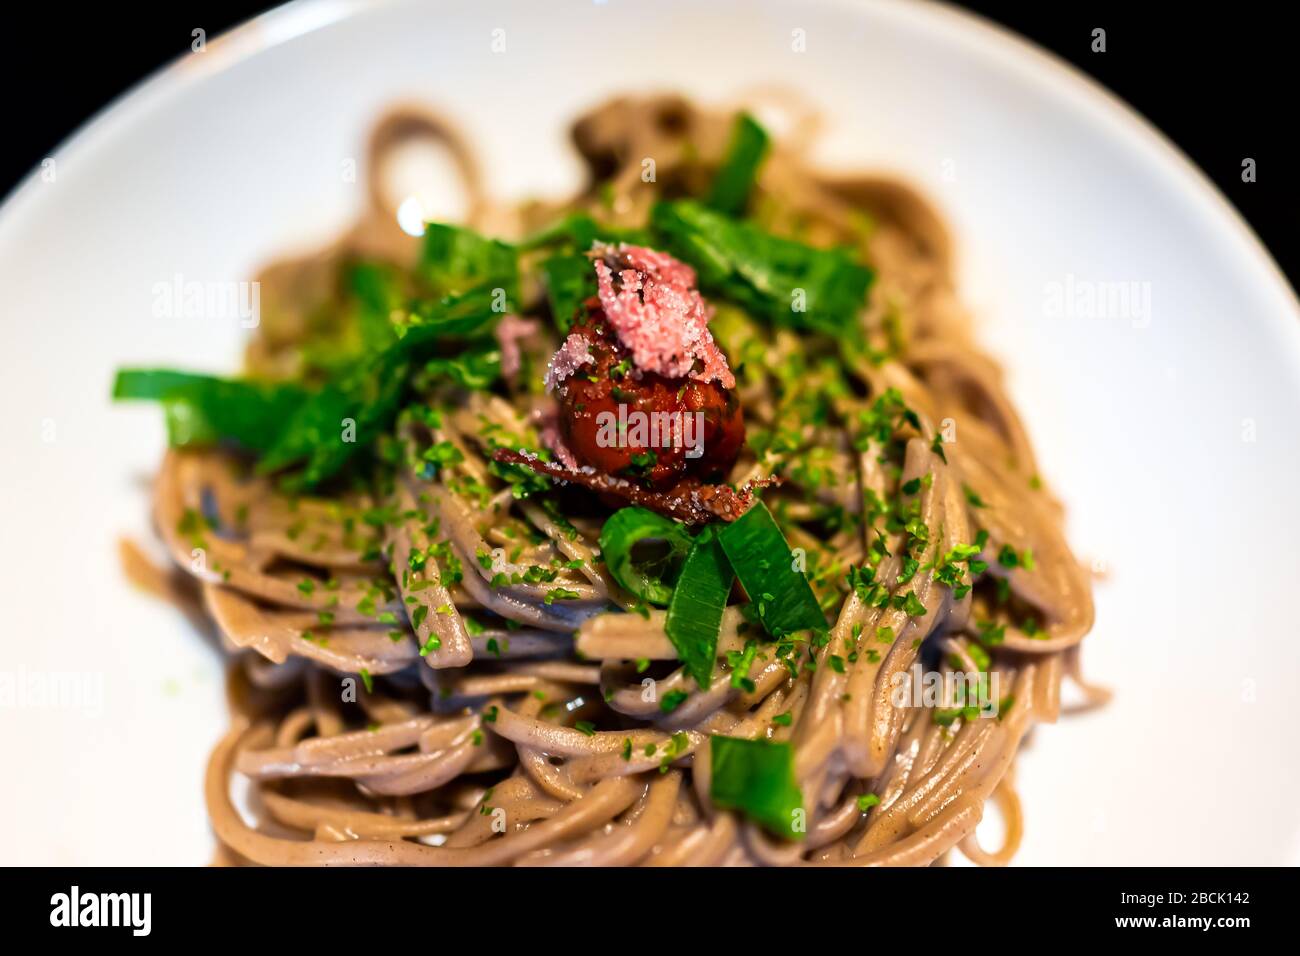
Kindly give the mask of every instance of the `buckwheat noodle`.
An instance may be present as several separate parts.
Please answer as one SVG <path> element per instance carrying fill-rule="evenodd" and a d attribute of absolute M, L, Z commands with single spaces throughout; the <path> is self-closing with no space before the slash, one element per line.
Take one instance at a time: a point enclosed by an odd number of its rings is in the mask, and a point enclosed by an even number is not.
<path fill-rule="evenodd" d="M 1078 677 L 1078 646 L 1094 621 L 1089 579 L 1063 540 L 1061 506 L 1038 479 L 1034 453 L 993 363 L 976 349 L 952 285 L 950 242 L 941 220 L 910 188 L 887 176 L 834 177 L 814 172 L 790 140 L 775 145 L 757 186 L 765 227 L 816 245 L 854 245 L 879 274 L 861 318 L 870 336 L 897 339 L 885 361 L 854 368 L 850 394 L 828 393 L 829 416 L 798 427 L 822 476 L 747 449 L 729 477 L 733 483 L 783 470 L 785 482 L 763 496 L 792 523 L 787 533 L 840 592 L 829 642 L 801 652 L 816 665 L 797 672 L 759 653 L 741 687 L 729 680 L 744 621 L 734 606 L 724 616 L 715 681 L 703 692 L 686 676 L 664 631 L 664 611 L 641 617 L 599 560 L 600 510 L 517 501 L 487 467 L 484 423 L 521 435 L 535 423 L 536 390 L 460 391 L 439 426 L 403 426 L 411 443 L 450 441 L 463 459 L 430 481 L 402 473 L 390 503 L 356 490 L 333 498 L 289 498 L 223 451 L 169 451 L 156 482 L 153 517 L 178 571 L 151 581 L 159 592 L 192 598 L 229 652 L 234 726 L 211 756 L 204 792 L 224 862 L 268 864 L 557 865 L 926 865 L 956 847 L 977 863 L 1004 864 L 1015 851 L 1023 825 L 1011 774 L 1018 747 L 1035 723 L 1057 720 L 1063 677 Z M 642 224 L 656 197 L 697 187 L 726 150 L 730 118 L 668 96 L 613 101 L 580 118 L 573 138 L 596 180 L 610 183 L 561 204 L 498 205 L 485 195 L 472 150 L 448 123 L 415 107 L 398 108 L 378 124 L 367 165 L 371 205 L 357 227 L 327 250 L 265 270 L 263 320 L 248 350 L 249 372 L 268 378 L 292 375 L 301 341 L 334 290 L 334 268 L 349 254 L 412 261 L 417 241 L 397 230 L 384 176 L 395 151 L 421 139 L 446 151 L 463 177 L 470 225 L 494 235 L 523 236 L 570 210 L 594 210 L 614 225 Z M 989 563 L 961 599 L 924 572 L 912 581 L 925 615 L 870 605 L 844 583 L 844 571 L 863 560 L 875 531 L 851 523 L 824 531 L 828 510 L 860 514 L 868 490 L 885 501 L 924 475 L 920 516 L 945 550 L 987 531 L 984 555 L 1032 552 L 1032 567 Z M 785 843 L 710 801 L 708 753 L 711 734 L 790 741 L 808 818 L 805 839 Z M 999 622 L 1001 640 L 985 650 L 1004 695 L 999 719 L 941 718 L 942 703 L 898 705 L 889 692 L 916 664 L 971 663 L 987 621 Z M 882 468 L 877 450 L 856 451 L 845 422 L 891 387 L 920 418 L 898 469 Z M 774 369 L 805 349 L 797 334 L 744 322 L 739 335 L 715 332 L 735 363 L 757 352 Z M 439 543 L 464 568 L 462 581 L 412 590 L 388 569 Z M 777 427 L 790 415 L 790 383 L 769 379 L 739 385 L 747 421 Z M 550 563 L 566 562 L 555 582 L 490 585 L 492 575 Z M 986 850 L 974 833 L 989 800 L 1003 816 L 1006 845 Z M 787 100 L 772 101 L 807 145 L 814 114 Z M 366 508 L 388 503 L 410 519 L 377 529 L 357 520 Z M 213 515 L 200 562 L 184 520 L 194 512 Z M 891 534 L 879 581 L 899 571 L 901 536 Z M 483 568 L 476 555 L 521 545 L 503 567 Z M 674 690 L 687 698 L 669 714 L 654 702 Z M 558 585 L 577 597 L 548 604 L 545 591 Z M 947 430 L 943 461 L 928 437 Z M 656 161 L 655 182 L 643 180 L 644 157 Z M 351 677 L 356 702 L 342 700 L 341 681 Z M 248 781 L 246 799 L 232 795 L 236 779 Z M 817 390 L 817 365 L 799 373 Z M 412 628 L 410 606 L 430 609 Z M 1090 700 L 1105 693 L 1078 681 Z"/>

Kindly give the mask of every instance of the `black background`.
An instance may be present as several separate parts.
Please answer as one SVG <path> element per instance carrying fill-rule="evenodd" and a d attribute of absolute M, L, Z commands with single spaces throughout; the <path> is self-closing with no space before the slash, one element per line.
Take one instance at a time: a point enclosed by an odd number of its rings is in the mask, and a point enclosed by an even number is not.
<path fill-rule="evenodd" d="M 915 951 L 998 945 L 989 924 L 992 900 L 1016 900 L 1014 912 L 997 914 L 1023 936 L 1086 942 L 1124 938 L 1146 946 L 1157 940 L 1181 953 L 1198 941 L 1228 952 L 1261 949 L 1263 935 L 1275 940 L 1294 924 L 1289 869 L 952 868 L 892 870 L 886 890 L 877 876 L 834 869 L 805 869 L 796 877 L 757 868 L 727 871 L 723 886 L 716 871 L 634 868 L 590 874 L 569 871 L 549 877 L 527 868 L 506 868 L 479 879 L 456 870 L 297 870 L 287 876 L 279 869 L 80 870 L 48 869 L 23 874 L 0 894 L 0 917 L 6 930 L 47 944 L 158 946 L 231 945 L 260 951 L 283 941 L 295 950 L 349 946 L 419 952 L 461 937 L 470 925 L 487 928 L 489 945 L 523 944 L 535 950 L 541 933 L 553 939 L 566 930 L 583 944 L 638 933 L 649 941 L 688 939 L 695 948 L 753 948 L 754 942 L 808 944 L 817 930 L 840 937 L 869 932 L 875 946 L 904 943 Z M 51 927 L 51 897 L 76 884 L 80 893 L 151 892 L 152 934 L 136 939 L 127 928 Z M 1244 918 L 1250 925 L 1204 929 L 1116 927 L 1116 917 Z M 803 900 L 824 898 L 858 905 L 861 914 L 810 915 Z M 1184 894 L 1184 903 L 1149 905 L 1120 902 L 1123 894 Z M 1190 903 L 1197 892 L 1216 894 L 1214 902 Z M 1217 901 L 1219 892 L 1233 894 L 1230 902 Z M 775 918 L 762 921 L 764 904 Z"/>
<path fill-rule="evenodd" d="M 1288 5 L 1079 2 L 1075 0 L 974 2 L 966 6 L 1018 32 L 1075 64 L 1134 106 L 1185 151 L 1204 170 L 1257 231 L 1295 286 L 1300 285 L 1300 244 L 1295 237 L 1300 196 L 1296 173 L 1284 171 L 1295 158 L 1284 131 L 1295 124 L 1296 64 Z M 24 28 L 9 24 L 0 33 L 0 72 L 6 105 L 5 142 L 0 152 L 0 193 L 6 193 L 86 119 L 159 67 L 189 51 L 192 29 L 202 27 L 210 38 L 273 4 L 195 0 L 151 10 L 134 5 L 98 5 L 69 14 L 50 5 Z M 1246 156 L 1257 160 L 1258 182 L 1242 183 L 1240 165 Z M 1107 52 L 1091 53 L 1092 29 L 1107 30 Z"/>

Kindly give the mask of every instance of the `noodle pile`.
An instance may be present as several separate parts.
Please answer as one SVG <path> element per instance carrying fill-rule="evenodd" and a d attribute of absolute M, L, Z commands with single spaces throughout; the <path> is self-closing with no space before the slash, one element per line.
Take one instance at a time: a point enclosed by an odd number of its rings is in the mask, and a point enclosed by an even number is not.
<path fill-rule="evenodd" d="M 806 562 L 814 593 L 831 615 L 829 639 L 800 641 L 782 658 L 768 641 L 746 656 L 753 625 L 735 602 L 724 613 L 712 686 L 702 691 L 679 664 L 660 610 L 640 607 L 600 562 L 598 536 L 610 508 L 578 488 L 559 486 L 519 499 L 490 464 L 505 435 L 536 440 L 542 365 L 559 340 L 536 327 L 518 379 L 493 391 L 430 381 L 427 400 L 445 413 L 429 420 L 402 418 L 396 438 L 417 452 L 448 442 L 458 453 L 434 476 L 403 466 L 384 490 L 355 485 L 330 497 L 288 495 L 230 451 L 171 449 L 156 483 L 153 516 L 181 577 L 169 584 L 194 597 L 230 655 L 235 725 L 211 757 L 205 795 L 224 861 L 266 864 L 926 865 L 956 846 L 976 863 L 1004 864 L 1015 852 L 1022 826 L 1011 776 L 1019 744 L 1035 723 L 1057 720 L 1063 676 L 1078 676 L 1078 645 L 1094 621 L 1089 581 L 1063 539 L 1061 507 L 1039 480 L 1033 452 L 992 362 L 974 347 L 952 288 L 949 241 L 937 216 L 905 186 L 886 178 L 834 179 L 813 173 L 790 146 L 777 144 L 763 168 L 753 213 L 766 229 L 820 247 L 852 247 L 878 274 L 861 316 L 874 359 L 839 364 L 800 334 L 721 308 L 711 328 L 737 372 L 750 442 L 728 478 L 733 484 L 780 475 L 762 497 Z M 656 198 L 699 192 L 726 149 L 730 121 L 673 97 L 612 101 L 579 120 L 573 137 L 593 173 L 593 187 L 564 205 L 495 206 L 483 193 L 471 150 L 445 124 L 414 109 L 395 112 L 378 126 L 369 163 L 373 207 L 355 231 L 316 257 L 278 264 L 263 275 L 263 321 L 249 350 L 249 372 L 267 379 L 291 377 L 332 298 L 337 264 L 356 254 L 411 262 L 415 241 L 396 230 L 382 181 L 387 160 L 408 140 L 429 137 L 451 153 L 464 177 L 471 226 L 489 235 L 523 236 L 576 209 L 616 226 L 643 224 Z M 781 839 L 710 798 L 710 749 L 713 735 L 790 742 L 805 816 L 799 840 Z M 983 673 L 1000 688 L 996 717 L 981 717 L 951 699 L 899 703 L 893 690 L 943 670 Z M 871 562 L 878 582 L 907 578 L 924 614 L 869 599 L 852 572 Z M 935 578 L 939 556 L 977 540 L 983 559 L 960 590 Z M 861 442 L 857 424 L 884 400 L 911 410 L 886 443 Z M 918 502 L 912 530 L 888 529 L 870 510 L 907 492 Z M 1007 835 L 998 850 L 982 849 L 974 834 L 988 799 L 999 806 Z M 927 532 L 930 561 L 907 575 L 908 539 Z M 792 142 L 809 143 L 816 120 L 795 110 Z M 244 810 L 231 792 L 237 779 L 250 783 Z"/>

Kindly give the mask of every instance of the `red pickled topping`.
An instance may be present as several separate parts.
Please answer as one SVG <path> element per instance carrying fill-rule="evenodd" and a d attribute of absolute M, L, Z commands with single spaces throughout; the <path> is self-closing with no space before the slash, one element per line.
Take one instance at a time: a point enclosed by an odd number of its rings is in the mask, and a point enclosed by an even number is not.
<path fill-rule="evenodd" d="M 572 369 L 562 378 L 556 373 L 557 427 L 565 452 L 552 445 L 561 461 L 567 455 L 602 472 L 631 479 L 647 487 L 663 490 L 687 476 L 702 478 L 724 474 L 735 461 L 744 443 L 744 422 L 737 396 L 716 381 L 704 382 L 694 378 L 674 378 L 639 370 L 595 300 L 588 300 L 585 313 L 576 318 L 569 337 L 552 362 L 552 369 Z"/>
<path fill-rule="evenodd" d="M 695 288 L 695 271 L 672 256 L 639 246 L 595 244 L 592 251 L 599 292 L 580 306 L 565 340 L 550 360 L 544 383 L 558 405 L 542 424 L 542 442 L 553 451 L 556 462 L 543 462 L 530 455 L 500 449 L 497 460 L 518 462 L 545 474 L 586 485 L 608 499 L 630 500 L 692 522 L 739 516 L 752 500 L 752 490 L 707 483 L 724 478 L 743 448 L 745 431 L 733 375 L 707 327 L 712 311 Z"/>

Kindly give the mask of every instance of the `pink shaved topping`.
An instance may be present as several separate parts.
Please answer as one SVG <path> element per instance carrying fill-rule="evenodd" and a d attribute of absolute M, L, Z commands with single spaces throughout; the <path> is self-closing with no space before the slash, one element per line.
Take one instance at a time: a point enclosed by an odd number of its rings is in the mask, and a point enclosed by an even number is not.
<path fill-rule="evenodd" d="M 506 378 L 513 378 L 520 369 L 522 356 L 519 342 L 537 331 L 539 325 L 535 320 L 521 318 L 511 313 L 503 316 L 496 328 L 496 336 L 500 345 L 501 355 L 501 369 Z"/>
<path fill-rule="evenodd" d="M 574 455 L 565 442 L 560 431 L 556 415 L 552 412 L 542 420 L 540 437 L 542 442 L 550 449 L 560 463 L 568 470 L 577 471 L 580 467 Z"/>
<path fill-rule="evenodd" d="M 595 260 L 599 298 L 606 318 L 625 348 L 629 350 L 637 368 L 671 378 L 689 377 L 701 382 L 718 381 L 725 389 L 735 388 L 735 379 L 706 325 L 713 313 L 695 288 L 695 270 L 667 254 L 632 245 L 605 246 L 598 243 L 592 249 L 602 257 Z M 627 266 L 615 274 L 606 260 Z M 702 367 L 695 371 L 697 360 Z"/>
<path fill-rule="evenodd" d="M 572 332 L 550 360 L 545 379 L 545 389 L 549 392 L 571 375 L 583 364 L 596 362 L 589 350 L 589 342 L 584 336 Z"/>

